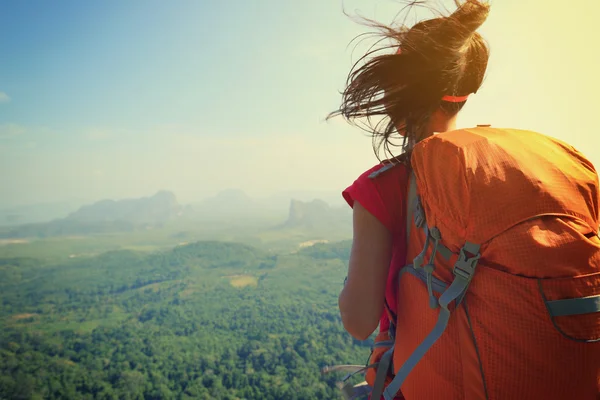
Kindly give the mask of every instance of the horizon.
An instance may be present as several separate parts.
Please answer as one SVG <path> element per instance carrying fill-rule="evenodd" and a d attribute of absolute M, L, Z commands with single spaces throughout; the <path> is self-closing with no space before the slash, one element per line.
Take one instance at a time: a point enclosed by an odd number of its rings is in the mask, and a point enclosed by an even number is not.
<path fill-rule="evenodd" d="M 191 215 L 196 217 L 210 215 L 212 219 L 225 221 L 233 217 L 245 216 L 251 218 L 267 219 L 283 213 L 288 215 L 296 202 L 306 205 L 322 202 L 333 212 L 344 211 L 351 212 L 344 200 L 334 192 L 312 192 L 308 191 L 278 192 L 265 197 L 253 197 L 241 190 L 232 188 L 223 190 L 212 196 L 189 202 L 182 201 L 174 192 L 166 190 L 160 190 L 150 195 L 138 197 L 115 198 L 104 198 L 91 201 L 86 201 L 79 199 L 33 204 L 25 204 L 6 207 L 0 207 L 0 228 L 28 226 L 32 224 L 44 224 L 66 219 L 81 212 L 99 207 L 105 211 L 106 201 L 113 202 L 111 207 L 121 207 L 129 202 L 150 201 L 162 193 L 167 193 L 174 196 L 177 207 L 191 211 Z M 240 214 L 239 208 L 240 204 L 244 204 L 245 213 Z M 205 213 L 210 209 L 209 215 Z"/>
<path fill-rule="evenodd" d="M 176 192 L 166 189 L 159 189 L 153 193 L 134 197 L 125 197 L 113 198 L 107 197 L 88 200 L 81 198 L 72 198 L 47 202 L 29 203 L 5 206 L 0 207 L 0 211 L 5 211 L 22 208 L 39 207 L 69 203 L 73 204 L 77 208 L 92 205 L 98 202 L 109 200 L 117 202 L 122 201 L 146 199 L 153 198 L 163 191 L 173 195 L 176 199 L 178 204 L 184 206 L 197 204 L 209 200 L 217 198 L 225 194 L 234 192 L 246 196 L 249 200 L 258 201 L 292 201 L 296 200 L 304 202 L 310 202 L 318 200 L 324 201 L 329 205 L 335 207 L 346 203 L 341 194 L 337 200 L 337 192 L 332 191 L 291 190 L 274 192 L 261 196 L 251 196 L 242 189 L 234 188 L 226 188 L 213 194 L 190 201 L 181 200 Z M 336 196 L 336 200 L 332 201 L 332 196 Z"/>
<path fill-rule="evenodd" d="M 0 209 L 80 199 L 89 204 L 99 200 L 148 197 L 160 190 L 173 191 L 182 205 L 197 202 L 230 188 L 238 188 L 252 198 L 266 198 L 290 191 L 340 193 L 367 169 L 376 164 L 369 137 L 339 118 L 324 123 L 325 116 L 340 104 L 340 91 L 353 62 L 363 54 L 369 44 L 350 43 L 358 35 L 370 31 L 344 15 L 343 10 L 389 24 L 401 7 L 393 0 L 307 1 L 301 9 L 269 0 L 256 4 L 219 5 L 185 2 L 133 1 L 78 2 L 66 0 L 57 5 L 37 0 L 28 3 L 12 2 L 0 3 L 0 50 L 7 60 L 0 65 L 0 157 L 2 164 Z M 594 75 L 600 66 L 600 56 L 591 50 L 600 30 L 593 19 L 600 9 L 600 3 L 578 0 L 565 7 L 528 0 L 517 2 L 492 2 L 491 15 L 480 30 L 492 49 L 485 82 L 459 115 L 458 128 L 480 124 L 536 130 L 567 142 L 587 155 L 597 168 L 600 164 L 600 147 L 596 138 L 587 132 L 594 126 L 600 82 Z M 431 15 L 421 10 L 411 16 L 425 19 Z"/>

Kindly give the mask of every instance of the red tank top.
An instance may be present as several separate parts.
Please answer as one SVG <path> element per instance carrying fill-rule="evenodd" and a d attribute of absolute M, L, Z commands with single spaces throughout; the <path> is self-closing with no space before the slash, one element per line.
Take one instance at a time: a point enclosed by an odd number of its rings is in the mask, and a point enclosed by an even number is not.
<path fill-rule="evenodd" d="M 408 171 L 405 165 L 401 164 L 390 166 L 387 162 L 375 166 L 361 174 L 342 194 L 347 203 L 352 207 L 356 200 L 383 224 L 393 236 L 393 254 L 389 270 L 385 296 L 387 305 L 395 315 L 397 311 L 397 285 L 396 278 L 401 268 L 405 266 L 406 256 L 406 208 L 408 181 Z M 380 331 L 385 331 L 389 329 L 389 321 L 384 309 L 380 321 Z"/>

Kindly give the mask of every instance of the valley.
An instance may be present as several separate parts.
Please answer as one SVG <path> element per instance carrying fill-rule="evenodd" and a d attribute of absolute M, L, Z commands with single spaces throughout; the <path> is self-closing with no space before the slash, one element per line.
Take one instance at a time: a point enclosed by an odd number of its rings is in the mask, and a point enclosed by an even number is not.
<path fill-rule="evenodd" d="M 345 275 L 350 248 L 348 210 L 333 210 L 324 202 L 291 201 L 287 215 L 248 215 L 247 220 L 169 217 L 159 222 L 137 217 L 133 229 L 98 232 L 67 231 L 64 235 L 21 235 L 20 239 L 6 234 L 23 228 L 19 226 L 7 228 L 0 249 L 0 325 L 0 399 L 327 399 L 339 397 L 335 382 L 340 376 L 321 376 L 320 369 L 329 364 L 366 362 L 371 341 L 356 342 L 342 328 L 336 301 Z M 88 222 L 113 223 L 115 212 L 105 209 L 100 214 L 111 218 L 89 218 L 95 210 L 86 208 Z M 128 205 L 129 211 L 117 216 L 126 221 L 138 207 Z M 73 214 L 59 223 L 75 219 Z M 173 203 L 163 202 L 163 206 L 173 207 Z M 152 211 L 149 215 L 166 215 Z"/>

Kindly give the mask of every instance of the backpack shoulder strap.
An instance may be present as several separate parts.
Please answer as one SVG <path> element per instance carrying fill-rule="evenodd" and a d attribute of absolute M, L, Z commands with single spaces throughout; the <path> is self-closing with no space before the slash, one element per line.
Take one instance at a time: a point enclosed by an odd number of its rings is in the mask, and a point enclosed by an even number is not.
<path fill-rule="evenodd" d="M 417 195 L 416 178 L 413 170 L 411 168 L 409 175 L 409 187 L 407 199 L 406 222 L 406 238 L 408 243 L 410 236 L 411 228 L 411 224 L 413 216 L 413 211 L 415 208 L 417 200 Z"/>
<path fill-rule="evenodd" d="M 384 392 L 385 386 L 385 382 L 389 372 L 393 372 L 392 361 L 394 350 L 393 341 L 390 348 L 382 357 L 379 363 L 376 376 L 372 390 L 371 397 L 373 399 L 380 399 Z M 417 196 L 416 177 L 411 168 L 409 175 L 409 179 L 407 199 L 406 210 L 406 237 L 407 245 L 410 238 L 411 224 L 413 216 L 413 210 L 415 209 L 417 201 Z M 395 320 L 391 322 L 395 325 Z M 386 301 L 386 307 L 389 309 Z"/>

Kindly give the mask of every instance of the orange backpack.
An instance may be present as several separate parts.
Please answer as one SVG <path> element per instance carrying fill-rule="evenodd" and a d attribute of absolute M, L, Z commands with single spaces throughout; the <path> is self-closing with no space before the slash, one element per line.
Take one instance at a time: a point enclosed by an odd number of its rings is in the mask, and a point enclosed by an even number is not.
<path fill-rule="evenodd" d="M 377 369 L 367 372 L 372 400 L 391 399 L 401 392 L 407 400 L 497 399 L 592 400 L 600 398 L 600 281 L 599 182 L 594 166 L 572 147 L 555 139 L 531 131 L 487 128 L 461 129 L 435 135 L 417 144 L 412 152 L 413 186 L 415 207 L 410 210 L 408 260 L 413 260 L 398 275 L 398 313 L 390 331 L 380 333 L 371 361 Z"/>

